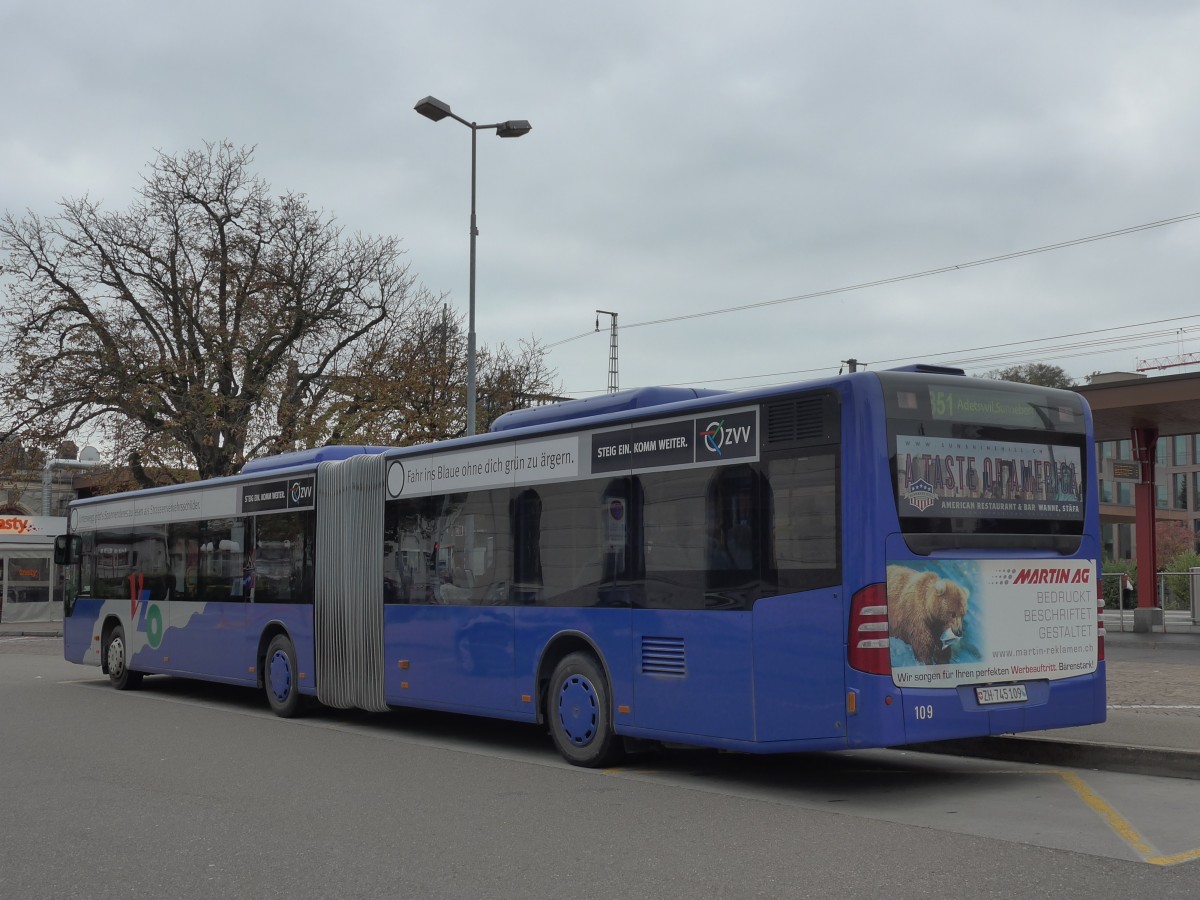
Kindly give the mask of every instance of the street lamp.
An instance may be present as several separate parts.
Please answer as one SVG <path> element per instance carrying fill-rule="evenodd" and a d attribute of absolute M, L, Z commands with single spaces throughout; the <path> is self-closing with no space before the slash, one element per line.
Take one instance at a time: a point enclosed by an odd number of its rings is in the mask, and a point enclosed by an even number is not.
<path fill-rule="evenodd" d="M 417 112 L 435 122 L 449 117 L 471 129 L 471 192 L 468 356 L 467 415 L 467 435 L 474 435 L 476 419 L 476 356 L 475 301 L 476 241 L 478 231 L 476 225 L 476 135 L 479 130 L 494 130 L 500 138 L 515 138 L 527 134 L 532 128 L 527 120 L 509 120 L 504 122 L 480 125 L 469 121 L 453 113 L 447 104 L 431 96 L 427 96 L 416 104 L 414 108 Z"/>

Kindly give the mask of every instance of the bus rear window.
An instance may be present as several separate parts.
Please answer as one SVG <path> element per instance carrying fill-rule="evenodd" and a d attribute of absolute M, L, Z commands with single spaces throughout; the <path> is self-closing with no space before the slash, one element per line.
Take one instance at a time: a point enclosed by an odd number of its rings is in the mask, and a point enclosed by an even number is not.
<path fill-rule="evenodd" d="M 941 517 L 983 517 L 1007 519 L 1082 519 L 1081 448 L 1000 440 L 895 434 L 895 453 L 899 511 L 902 517 L 929 519 Z"/>
<path fill-rule="evenodd" d="M 885 396 L 888 420 L 888 438 L 895 502 L 904 535 L 925 535 L 927 540 L 908 540 L 915 550 L 952 546 L 1010 546 L 1015 536 L 1029 536 L 1018 544 L 1066 549 L 1083 531 L 1087 471 L 1086 416 L 1082 399 L 1072 392 L 1003 382 L 993 383 L 953 376 L 914 379 L 903 373 L 879 373 Z M 953 535 L 954 539 L 931 539 L 935 535 Z"/>

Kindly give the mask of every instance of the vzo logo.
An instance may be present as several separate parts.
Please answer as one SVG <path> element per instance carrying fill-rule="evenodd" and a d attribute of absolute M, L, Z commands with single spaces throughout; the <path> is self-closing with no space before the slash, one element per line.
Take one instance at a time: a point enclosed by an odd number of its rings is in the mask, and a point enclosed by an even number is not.
<path fill-rule="evenodd" d="M 140 605 L 141 614 L 137 622 L 137 630 L 145 632 L 150 647 L 157 650 L 162 640 L 164 628 L 162 611 L 158 603 L 150 601 L 150 590 L 144 587 L 145 578 L 143 573 L 137 572 L 129 575 L 131 608 L 131 617 L 136 616 Z"/>

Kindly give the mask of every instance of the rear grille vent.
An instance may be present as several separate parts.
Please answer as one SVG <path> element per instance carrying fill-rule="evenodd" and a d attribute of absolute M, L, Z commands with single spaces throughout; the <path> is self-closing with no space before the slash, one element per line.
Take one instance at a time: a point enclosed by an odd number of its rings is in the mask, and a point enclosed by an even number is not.
<path fill-rule="evenodd" d="M 641 673 L 648 674 L 679 676 L 687 676 L 684 640 L 680 638 L 643 636 L 641 640 Z"/>
<path fill-rule="evenodd" d="M 819 442 L 831 439 L 829 432 L 826 413 L 828 396 L 823 395 L 796 398 L 769 404 L 766 411 L 767 424 L 766 435 L 768 445 L 804 442 Z"/>

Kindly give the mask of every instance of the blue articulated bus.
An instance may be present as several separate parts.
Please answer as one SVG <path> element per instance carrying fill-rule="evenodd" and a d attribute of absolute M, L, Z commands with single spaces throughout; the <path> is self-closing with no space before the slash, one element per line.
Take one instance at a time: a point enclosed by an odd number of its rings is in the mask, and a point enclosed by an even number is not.
<path fill-rule="evenodd" d="M 918 366 L 745 392 L 645 389 L 508 413 L 485 435 L 408 448 L 331 447 L 252 461 L 235 477 L 75 501 L 58 553 L 72 572 L 63 640 L 67 660 L 101 666 L 116 688 L 133 688 L 146 674 L 167 674 L 259 687 L 277 714 L 295 716 L 309 697 L 338 708 L 420 707 L 545 724 L 564 758 L 583 766 L 610 765 L 632 744 L 664 741 L 755 753 L 868 748 L 1095 723 L 1105 719 L 1103 627 L 1098 614 L 1099 522 L 1091 414 L 1075 392 L 966 377 L 956 370 Z"/>

